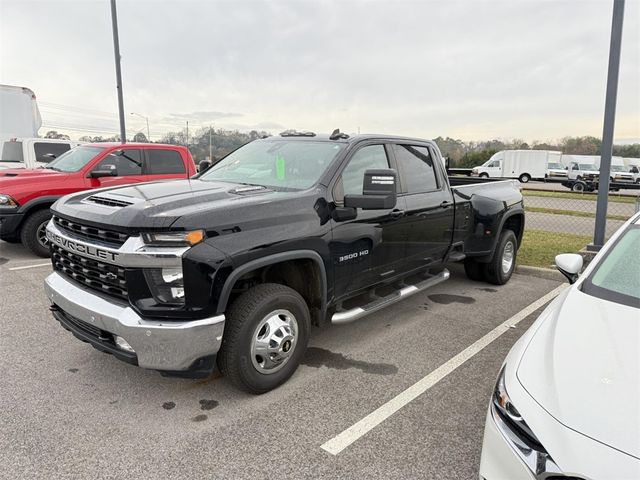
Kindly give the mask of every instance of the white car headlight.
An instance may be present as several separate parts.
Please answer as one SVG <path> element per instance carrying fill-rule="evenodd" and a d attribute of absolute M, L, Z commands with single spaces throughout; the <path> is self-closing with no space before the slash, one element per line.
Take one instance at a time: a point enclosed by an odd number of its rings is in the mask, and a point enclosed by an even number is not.
<path fill-rule="evenodd" d="M 509 426 L 512 431 L 531 447 L 539 451 L 545 451 L 542 445 L 525 421 L 511 400 L 507 392 L 505 385 L 505 367 L 503 367 L 498 377 L 494 392 L 492 399 L 492 403 L 501 419 Z"/>

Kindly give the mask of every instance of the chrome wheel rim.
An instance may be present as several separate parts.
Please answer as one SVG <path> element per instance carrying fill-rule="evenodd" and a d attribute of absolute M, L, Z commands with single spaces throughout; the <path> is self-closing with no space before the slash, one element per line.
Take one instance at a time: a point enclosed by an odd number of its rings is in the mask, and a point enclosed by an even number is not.
<path fill-rule="evenodd" d="M 36 233 L 37 240 L 40 245 L 46 248 L 50 247 L 49 246 L 49 242 L 46 236 L 46 227 L 49 222 L 49 220 L 47 220 L 43 222 L 38 226 Z"/>
<path fill-rule="evenodd" d="M 251 350 L 251 357 L 254 368 L 262 374 L 273 374 L 280 370 L 287 364 L 296 348 L 298 336 L 298 327 L 296 317 L 288 310 L 276 310 L 265 316 L 257 326 L 252 337 Z"/>
<path fill-rule="evenodd" d="M 513 264 L 514 258 L 515 248 L 513 243 L 510 240 L 505 246 L 503 251 L 502 260 L 502 270 L 505 275 L 511 270 Z"/>

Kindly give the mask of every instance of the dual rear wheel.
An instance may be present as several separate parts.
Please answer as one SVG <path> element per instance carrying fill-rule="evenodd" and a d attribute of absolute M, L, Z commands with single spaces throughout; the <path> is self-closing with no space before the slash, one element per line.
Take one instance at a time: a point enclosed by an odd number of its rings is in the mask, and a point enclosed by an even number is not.
<path fill-rule="evenodd" d="M 485 281 L 497 285 L 502 285 L 507 283 L 515 270 L 517 251 L 517 238 L 512 230 L 505 229 L 501 233 L 493 256 L 490 261 L 486 263 L 482 263 L 471 257 L 466 258 L 464 262 L 465 273 L 469 279 L 476 281 Z"/>

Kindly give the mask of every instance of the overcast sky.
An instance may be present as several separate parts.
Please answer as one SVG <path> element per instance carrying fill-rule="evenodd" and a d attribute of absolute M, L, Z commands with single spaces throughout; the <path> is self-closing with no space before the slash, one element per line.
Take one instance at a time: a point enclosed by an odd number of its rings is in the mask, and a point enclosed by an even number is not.
<path fill-rule="evenodd" d="M 264 129 L 274 133 L 289 128 L 328 132 L 338 127 L 343 131 L 400 134 L 433 138 L 441 135 L 471 140 L 495 138 L 551 141 L 567 135 L 601 135 L 613 0 L 539 1 L 312 1 L 118 1 L 125 111 L 128 136 L 145 129 L 144 120 L 128 113 L 135 112 L 148 116 L 153 140 L 166 131 L 180 129 L 189 119 L 191 129 L 211 125 L 217 128 Z M 109 1 L 54 1 L 0 0 L 0 84 L 27 86 L 37 94 L 45 126 L 40 132 L 53 129 L 77 136 L 118 133 L 117 103 Z M 616 131 L 616 139 L 640 139 L 640 0 L 626 0 Z"/>

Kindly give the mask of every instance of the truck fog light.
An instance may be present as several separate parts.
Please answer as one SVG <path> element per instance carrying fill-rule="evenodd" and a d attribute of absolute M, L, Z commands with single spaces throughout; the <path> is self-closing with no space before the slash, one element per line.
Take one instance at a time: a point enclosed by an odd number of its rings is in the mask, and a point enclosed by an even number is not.
<path fill-rule="evenodd" d="M 118 347 L 123 350 L 131 353 L 135 353 L 134 349 L 131 346 L 128 342 L 121 337 L 119 336 L 114 336 L 115 342 Z"/>

